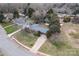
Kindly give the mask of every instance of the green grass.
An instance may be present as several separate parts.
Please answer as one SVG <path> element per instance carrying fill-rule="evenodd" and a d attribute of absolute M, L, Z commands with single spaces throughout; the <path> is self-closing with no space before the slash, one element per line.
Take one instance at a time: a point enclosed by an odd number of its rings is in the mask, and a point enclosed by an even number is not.
<path fill-rule="evenodd" d="M 59 41 L 55 41 L 52 43 L 55 47 L 56 45 L 56 48 L 62 48 L 66 46 L 67 45 L 63 42 Z"/>
<path fill-rule="evenodd" d="M 4 28 L 7 33 L 8 34 L 9 34 L 19 29 L 19 27 L 15 25 L 11 26 L 10 26 L 6 28 Z"/>
<path fill-rule="evenodd" d="M 19 32 L 14 35 L 13 36 L 20 42 L 25 45 L 29 47 L 32 47 L 37 39 L 39 37 L 32 35 L 32 33 L 25 32 L 24 30 L 23 30 Z"/>
<path fill-rule="evenodd" d="M 10 22 L 3 22 L 5 23 L 0 23 L 3 27 L 5 27 L 13 24 Z"/>

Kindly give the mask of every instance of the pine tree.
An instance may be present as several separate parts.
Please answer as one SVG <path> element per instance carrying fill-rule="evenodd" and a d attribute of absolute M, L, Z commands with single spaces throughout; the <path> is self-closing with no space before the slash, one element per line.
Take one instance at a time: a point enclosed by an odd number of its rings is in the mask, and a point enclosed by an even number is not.
<path fill-rule="evenodd" d="M 60 33 L 60 24 L 57 14 L 54 13 L 52 9 L 48 10 L 47 14 L 49 21 L 49 29 L 51 32 L 52 33 Z"/>

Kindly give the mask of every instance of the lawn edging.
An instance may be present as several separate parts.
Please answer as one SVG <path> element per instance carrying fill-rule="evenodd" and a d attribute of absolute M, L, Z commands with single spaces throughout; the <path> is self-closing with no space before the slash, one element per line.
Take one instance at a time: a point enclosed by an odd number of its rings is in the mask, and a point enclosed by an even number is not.
<path fill-rule="evenodd" d="M 39 51 L 38 52 L 34 52 L 30 50 L 32 49 L 30 48 L 27 46 L 26 46 L 20 42 L 15 38 L 12 36 L 12 39 L 21 46 L 29 51 L 30 51 L 35 54 L 37 55 L 46 56 L 51 56 L 49 55 Z"/>

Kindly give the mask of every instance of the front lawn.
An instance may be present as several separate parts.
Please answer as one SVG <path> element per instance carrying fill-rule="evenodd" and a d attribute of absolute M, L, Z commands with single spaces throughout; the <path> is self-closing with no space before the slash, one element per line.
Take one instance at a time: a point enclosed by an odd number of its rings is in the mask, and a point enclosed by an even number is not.
<path fill-rule="evenodd" d="M 19 29 L 19 26 L 15 25 L 14 25 L 4 28 L 7 33 L 8 34 L 9 34 Z"/>
<path fill-rule="evenodd" d="M 5 27 L 13 24 L 14 23 L 8 22 L 3 22 L 5 23 L 0 23 L 3 27 Z"/>
<path fill-rule="evenodd" d="M 33 35 L 32 33 L 29 33 L 23 30 L 13 35 L 18 41 L 25 45 L 29 47 L 32 47 L 35 43 L 38 37 Z"/>

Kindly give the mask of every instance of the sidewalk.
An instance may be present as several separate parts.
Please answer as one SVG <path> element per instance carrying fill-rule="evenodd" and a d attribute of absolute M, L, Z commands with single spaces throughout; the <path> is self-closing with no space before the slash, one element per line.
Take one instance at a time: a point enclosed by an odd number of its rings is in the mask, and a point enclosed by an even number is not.
<path fill-rule="evenodd" d="M 22 30 L 20 29 L 10 34 L 7 35 L 10 37 L 14 34 Z"/>

